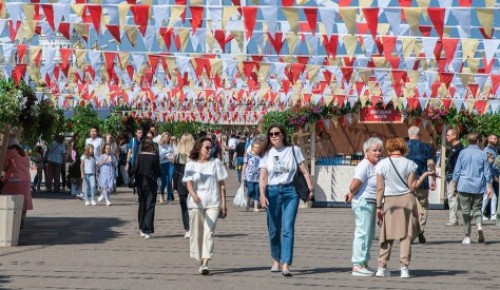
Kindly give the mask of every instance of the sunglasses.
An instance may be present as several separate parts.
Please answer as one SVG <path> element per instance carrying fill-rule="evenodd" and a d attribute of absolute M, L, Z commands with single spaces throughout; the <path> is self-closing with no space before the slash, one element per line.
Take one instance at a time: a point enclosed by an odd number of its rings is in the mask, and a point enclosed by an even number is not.
<path fill-rule="evenodd" d="M 277 137 L 281 135 L 281 132 L 277 131 L 279 132 L 269 132 L 268 136 L 269 135 L 271 137 Z"/>

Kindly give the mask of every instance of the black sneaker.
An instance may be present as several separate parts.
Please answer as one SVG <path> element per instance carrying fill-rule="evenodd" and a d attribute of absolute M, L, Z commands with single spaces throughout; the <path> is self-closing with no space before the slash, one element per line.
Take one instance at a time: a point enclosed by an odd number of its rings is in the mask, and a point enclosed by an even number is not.
<path fill-rule="evenodd" d="M 419 243 L 423 244 L 426 243 L 426 240 L 423 232 L 422 232 L 418 235 Z"/>
<path fill-rule="evenodd" d="M 482 229 L 479 229 L 478 232 L 478 243 L 484 243 L 485 241 L 484 234 Z"/>

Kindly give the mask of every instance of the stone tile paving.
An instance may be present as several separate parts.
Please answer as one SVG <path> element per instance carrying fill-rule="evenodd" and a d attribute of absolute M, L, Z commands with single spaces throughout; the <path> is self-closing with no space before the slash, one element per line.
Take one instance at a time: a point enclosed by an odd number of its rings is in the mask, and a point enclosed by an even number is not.
<path fill-rule="evenodd" d="M 177 202 L 172 205 L 158 205 L 156 209 L 156 233 L 153 239 L 147 240 L 140 238 L 137 232 L 136 213 L 137 204 L 128 189 L 120 188 L 118 193 L 112 196 L 113 206 L 84 207 L 82 202 L 67 195 L 57 195 L 41 193 L 35 195 L 35 210 L 29 213 L 27 228 L 20 234 L 20 246 L 11 248 L 0 248 L 0 289 L 246 289 L 500 289 L 500 231 L 491 221 L 484 225 L 487 244 L 477 245 L 477 235 L 473 235 L 473 244 L 468 246 L 461 245 L 462 228 L 445 228 L 447 211 L 430 211 L 426 234 L 428 244 L 413 244 L 413 260 L 410 266 L 412 278 L 404 281 L 399 278 L 398 245 L 394 250 L 389 266 L 393 276 L 388 278 L 352 278 L 350 259 L 354 221 L 350 208 L 323 208 L 301 209 L 297 218 L 294 263 L 291 268 L 294 276 L 288 279 L 269 271 L 271 263 L 268 246 L 265 213 L 247 212 L 230 204 L 229 216 L 218 223 L 215 238 L 215 253 L 211 265 L 211 276 L 202 276 L 197 273 L 197 262 L 189 258 L 189 241 L 183 238 L 179 206 Z M 231 170 L 228 182 L 230 201 L 237 188 L 235 172 Z M 370 266 L 376 268 L 378 246 L 375 240 L 371 253 L 373 257 Z"/>

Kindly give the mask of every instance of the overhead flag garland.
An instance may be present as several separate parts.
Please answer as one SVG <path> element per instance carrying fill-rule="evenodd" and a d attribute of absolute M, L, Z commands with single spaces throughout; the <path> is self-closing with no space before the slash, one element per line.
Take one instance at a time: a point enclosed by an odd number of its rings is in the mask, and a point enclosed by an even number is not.
<path fill-rule="evenodd" d="M 0 2 L 1 63 L 1 78 L 34 82 L 38 91 L 51 98 L 63 109 L 82 104 L 91 104 L 96 107 L 128 106 L 133 110 L 122 113 L 162 120 L 187 120 L 215 123 L 256 123 L 269 111 L 282 110 L 295 105 L 350 105 L 358 102 L 363 106 L 376 102 L 407 110 L 434 108 L 465 110 L 479 114 L 498 113 L 500 106 L 500 48 L 499 29 L 500 9 L 495 0 L 483 0 L 480 8 L 471 1 L 360 0 L 358 6 L 352 6 L 349 0 L 323 6 L 325 1 L 282 0 L 252 1 L 245 6 L 237 0 L 232 0 L 232 5 L 222 5 L 220 0 L 132 1 L 60 1 L 54 4 L 50 1 L 33 0 L 29 2 Z M 50 40 L 63 39 L 71 42 L 71 46 L 42 45 L 41 38 Z"/>

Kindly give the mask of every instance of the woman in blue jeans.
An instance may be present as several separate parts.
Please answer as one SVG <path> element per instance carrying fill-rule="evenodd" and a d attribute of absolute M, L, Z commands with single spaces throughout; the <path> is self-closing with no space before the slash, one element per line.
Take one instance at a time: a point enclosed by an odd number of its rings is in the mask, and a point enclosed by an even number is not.
<path fill-rule="evenodd" d="M 267 207 L 267 220 L 271 252 L 273 263 L 271 268 L 271 272 L 282 272 L 282 275 L 287 277 L 292 276 L 289 269 L 293 259 L 294 228 L 299 202 L 299 197 L 293 184 L 293 179 L 298 169 L 304 174 L 309 190 L 308 200 L 311 200 L 313 196 L 313 185 L 302 153 L 299 147 L 291 146 L 288 142 L 286 132 L 283 126 L 275 124 L 270 126 L 268 130 L 268 146 L 264 156 L 259 163 L 260 173 L 259 185 L 260 193 L 260 200 L 263 207 Z"/>
<path fill-rule="evenodd" d="M 374 271 L 367 266 L 370 259 L 370 251 L 375 231 L 376 207 L 376 197 L 377 183 L 375 170 L 375 166 L 381 158 L 383 147 L 383 142 L 380 138 L 372 137 L 367 140 L 363 145 L 363 149 L 365 157 L 357 166 L 349 188 L 349 192 L 345 196 L 346 202 L 351 202 L 352 210 L 355 216 L 355 229 L 353 241 L 352 260 L 353 265 L 352 274 L 354 276 L 362 277 L 374 275 Z"/>
<path fill-rule="evenodd" d="M 167 203 L 170 204 L 174 200 L 173 189 L 173 182 L 174 164 L 173 166 L 174 149 L 170 142 L 170 135 L 167 133 L 162 133 L 159 146 L 159 151 L 161 174 L 160 197 L 160 202 L 161 204 L 165 203 L 164 194 L 166 188 L 167 194 Z"/>

